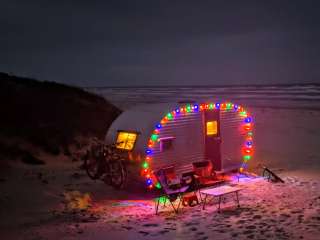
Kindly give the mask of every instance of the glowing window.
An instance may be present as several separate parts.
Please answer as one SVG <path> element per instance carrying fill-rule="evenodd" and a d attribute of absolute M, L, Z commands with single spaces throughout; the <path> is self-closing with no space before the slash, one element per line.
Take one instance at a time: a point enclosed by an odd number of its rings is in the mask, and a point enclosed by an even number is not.
<path fill-rule="evenodd" d="M 128 132 L 124 132 L 120 131 L 118 133 L 116 144 L 118 149 L 132 150 L 134 147 L 136 141 L 137 135 L 137 133 Z"/>
<path fill-rule="evenodd" d="M 211 122 L 207 122 L 206 125 L 206 131 L 207 129 L 206 134 L 209 135 L 217 135 L 217 121 L 209 121 Z"/>

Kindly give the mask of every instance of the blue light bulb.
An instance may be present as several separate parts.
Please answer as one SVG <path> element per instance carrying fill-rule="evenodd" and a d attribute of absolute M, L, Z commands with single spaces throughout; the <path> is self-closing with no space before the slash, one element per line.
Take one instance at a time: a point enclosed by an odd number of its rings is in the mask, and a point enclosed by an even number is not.
<path fill-rule="evenodd" d="M 249 123 L 253 120 L 252 119 L 251 117 L 247 117 L 247 119 L 246 117 L 244 121 L 247 123 Z"/>
<path fill-rule="evenodd" d="M 146 180 L 147 185 L 151 185 L 152 184 L 152 180 L 151 179 L 147 179 L 147 182 Z"/>

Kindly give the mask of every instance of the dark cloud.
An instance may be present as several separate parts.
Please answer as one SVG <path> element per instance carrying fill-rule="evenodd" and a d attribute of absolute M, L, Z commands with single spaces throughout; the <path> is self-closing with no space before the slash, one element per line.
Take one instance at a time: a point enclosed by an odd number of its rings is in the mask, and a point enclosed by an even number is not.
<path fill-rule="evenodd" d="M 18 74 L 79 85 L 120 85 L 199 84 L 286 83 L 319 81 L 320 71 L 317 67 L 320 59 L 319 32 L 320 18 L 317 11 L 320 5 L 317 1 L 170 1 L 45 1 L 35 0 L 23 1 L 11 0 L 1 2 L 0 27 L 1 31 L 0 40 L 0 70 Z"/>

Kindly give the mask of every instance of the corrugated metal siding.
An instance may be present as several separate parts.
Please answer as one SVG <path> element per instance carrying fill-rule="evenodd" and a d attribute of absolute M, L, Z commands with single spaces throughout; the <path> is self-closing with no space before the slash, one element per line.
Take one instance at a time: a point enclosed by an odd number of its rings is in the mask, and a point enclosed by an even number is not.
<path fill-rule="evenodd" d="M 166 151 L 160 152 L 160 143 L 158 143 L 154 146 L 153 153 L 153 159 L 151 164 L 151 168 L 155 170 L 168 165 L 174 165 L 178 174 L 184 172 L 192 170 L 192 166 L 191 163 L 197 161 L 204 161 L 204 144 L 203 127 L 201 113 L 197 112 L 198 113 L 189 113 L 186 115 L 182 115 L 178 117 L 173 121 L 168 122 L 160 131 L 159 138 L 171 137 L 175 137 L 173 144 L 173 148 Z"/>
<path fill-rule="evenodd" d="M 242 161 L 242 157 L 241 148 L 244 142 L 244 138 L 243 131 L 241 130 L 243 119 L 238 115 L 240 114 L 236 112 L 226 111 L 221 111 L 220 114 L 221 139 L 222 139 L 221 147 L 221 151 L 222 169 L 227 170 L 234 169 L 239 167 Z"/>

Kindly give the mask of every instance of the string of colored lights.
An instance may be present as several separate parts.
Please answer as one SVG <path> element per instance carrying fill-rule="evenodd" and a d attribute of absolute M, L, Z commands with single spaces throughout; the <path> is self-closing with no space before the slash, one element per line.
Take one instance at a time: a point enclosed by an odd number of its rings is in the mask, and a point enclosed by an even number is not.
<path fill-rule="evenodd" d="M 247 169 L 247 164 L 250 159 L 252 159 L 253 151 L 253 134 L 252 130 L 253 120 L 252 118 L 242 106 L 234 104 L 230 102 L 224 103 L 215 103 L 193 104 L 189 104 L 183 107 L 179 107 L 172 111 L 168 113 L 162 119 L 156 126 L 148 142 L 148 147 L 146 150 L 146 156 L 145 160 L 142 165 L 142 175 L 146 178 L 146 182 L 147 186 L 151 189 L 154 187 L 161 188 L 161 185 L 157 181 L 152 172 L 150 168 L 150 163 L 152 160 L 153 149 L 155 145 L 159 140 L 159 134 L 162 128 L 169 122 L 173 120 L 178 116 L 185 115 L 189 113 L 195 112 L 199 112 L 209 110 L 232 111 L 237 112 L 243 120 L 242 129 L 245 140 L 244 144 L 242 147 L 242 157 L 243 161 L 239 169 L 240 172 L 243 172 L 246 167 Z"/>

